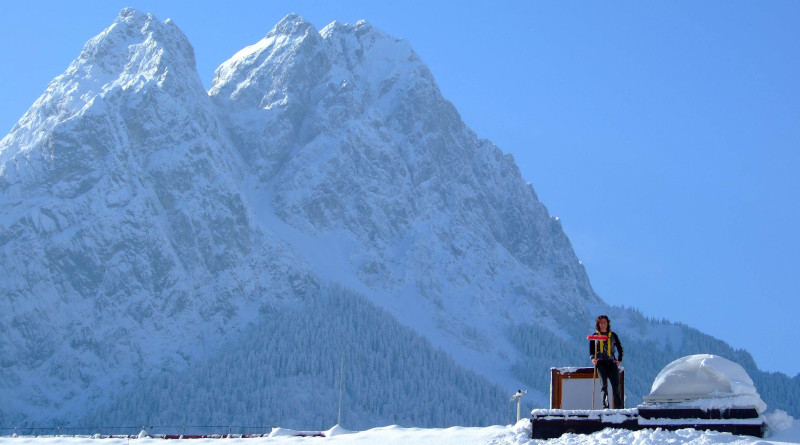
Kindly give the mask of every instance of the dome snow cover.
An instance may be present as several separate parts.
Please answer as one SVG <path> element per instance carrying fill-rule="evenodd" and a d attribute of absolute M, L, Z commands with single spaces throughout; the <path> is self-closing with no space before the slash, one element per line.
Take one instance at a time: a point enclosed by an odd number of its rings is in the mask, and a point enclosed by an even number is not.
<path fill-rule="evenodd" d="M 696 407 L 715 408 L 754 407 L 760 414 L 766 410 L 766 405 L 761 399 L 755 388 L 752 380 L 747 373 L 740 365 L 722 357 L 708 354 L 699 354 L 680 358 L 667 365 L 657 376 L 651 388 L 650 394 L 644 398 L 646 402 L 682 402 Z"/>

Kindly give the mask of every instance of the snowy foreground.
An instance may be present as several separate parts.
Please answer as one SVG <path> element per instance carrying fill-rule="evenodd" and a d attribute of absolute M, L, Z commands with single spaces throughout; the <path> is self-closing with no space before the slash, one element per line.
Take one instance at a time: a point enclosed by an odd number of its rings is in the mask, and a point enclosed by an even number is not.
<path fill-rule="evenodd" d="M 329 437 L 299 437 L 285 436 L 258 438 L 210 439 L 187 439 L 183 441 L 189 445 L 243 444 L 247 445 L 268 444 L 315 444 L 348 445 L 353 444 L 406 445 L 410 444 L 435 445 L 500 445 L 551 444 L 555 445 L 596 444 L 632 445 L 715 444 L 758 445 L 790 443 L 800 443 L 800 423 L 781 413 L 767 416 L 771 429 L 765 439 L 747 436 L 735 436 L 731 434 L 687 429 L 672 432 L 660 430 L 631 431 L 611 428 L 589 435 L 567 434 L 557 439 L 547 440 L 531 440 L 531 424 L 526 418 L 514 426 L 472 427 L 454 427 L 443 429 L 404 428 L 395 426 L 376 428 L 365 431 L 352 433 L 340 432 Z M 46 445 L 55 444 L 78 445 L 107 445 L 126 444 L 163 443 L 162 439 L 104 439 L 60 437 L 2 437 L 0 445 Z"/>

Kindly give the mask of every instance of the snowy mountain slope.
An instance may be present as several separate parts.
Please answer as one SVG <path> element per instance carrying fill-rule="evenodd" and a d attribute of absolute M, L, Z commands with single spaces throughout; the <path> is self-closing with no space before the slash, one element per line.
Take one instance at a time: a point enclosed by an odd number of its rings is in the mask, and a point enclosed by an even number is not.
<path fill-rule="evenodd" d="M 360 294 L 451 357 L 455 364 L 509 390 L 531 385 L 531 400 L 544 404 L 546 388 L 538 380 L 542 367 L 585 364 L 585 334 L 597 312 L 609 312 L 643 356 L 637 392 L 675 355 L 703 345 L 725 348 L 680 326 L 657 324 L 629 310 L 610 308 L 595 294 L 557 219 L 551 217 L 510 157 L 473 133 L 439 91 L 429 70 L 405 41 L 392 38 L 364 21 L 353 25 L 334 23 L 320 31 L 297 15 L 287 16 L 263 38 L 218 67 L 211 91 L 205 92 L 196 73 L 192 47 L 174 24 L 126 8 L 109 28 L 86 44 L 79 57 L 56 79 L 0 144 L 0 327 L 0 395 L 10 403 L 0 407 L 0 423 L 75 423 L 96 407 L 125 404 L 118 396 L 206 365 L 253 328 L 305 305 L 325 287 L 336 284 Z M 298 403 L 303 387 L 282 406 L 261 406 L 265 416 Z M 300 386 L 324 384 L 324 375 L 294 381 Z M 375 351 L 391 352 L 393 345 L 377 342 Z M 371 419 L 377 423 L 391 415 L 387 410 Z M 474 391 L 492 391 L 482 383 Z M 158 409 L 180 410 L 175 404 Z"/>
<path fill-rule="evenodd" d="M 181 369 L 215 349 L 229 322 L 246 323 L 273 299 L 299 297 L 316 283 L 281 242 L 254 226 L 237 187 L 237 161 L 226 141 L 194 67 L 193 49 L 172 22 L 163 23 L 132 10 L 124 10 L 111 27 L 87 43 L 81 54 L 63 75 L 59 76 L 0 145 L 2 160 L 0 180 L 0 253 L 4 267 L 0 270 L 2 317 L 3 397 L 11 406 L 3 413 L 6 421 L 59 418 L 65 421 L 88 400 L 108 397 L 107 388 L 150 374 Z"/>
<path fill-rule="evenodd" d="M 455 109 L 440 94 L 429 71 L 406 42 L 389 37 L 363 21 L 355 25 L 331 24 L 319 33 L 299 16 L 288 16 L 261 41 L 240 52 L 218 69 L 210 92 L 241 139 L 242 154 L 269 193 L 273 213 L 307 238 L 348 240 L 336 254 L 347 267 L 332 274 L 328 260 L 314 266 L 318 275 L 345 282 L 373 297 L 405 323 L 427 333 L 434 343 L 449 350 L 462 349 L 471 366 L 500 361 L 511 351 L 503 344 L 502 325 L 534 314 L 546 321 L 552 312 L 574 311 L 577 317 L 586 318 L 586 303 L 600 304 L 557 221 L 549 216 L 529 185 L 524 183 L 513 160 L 488 142 L 479 140 L 463 123 Z M 485 353 L 494 348 L 494 359 L 486 361 Z"/>

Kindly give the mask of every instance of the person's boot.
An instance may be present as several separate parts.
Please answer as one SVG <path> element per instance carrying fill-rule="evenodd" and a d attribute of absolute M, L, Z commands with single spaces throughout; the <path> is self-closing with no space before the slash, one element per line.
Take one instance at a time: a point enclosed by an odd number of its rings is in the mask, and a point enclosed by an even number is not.
<path fill-rule="evenodd" d="M 602 394 L 602 398 L 603 406 L 604 409 L 609 409 L 609 404 L 607 388 L 605 387 L 604 386 L 601 390 Z"/>

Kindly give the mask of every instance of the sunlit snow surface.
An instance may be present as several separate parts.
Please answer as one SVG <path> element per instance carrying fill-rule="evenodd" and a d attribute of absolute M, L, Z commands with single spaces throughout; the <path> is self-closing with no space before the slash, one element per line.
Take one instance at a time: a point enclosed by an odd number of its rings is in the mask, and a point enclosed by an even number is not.
<path fill-rule="evenodd" d="M 309 444 L 364 445 L 368 444 L 389 445 L 513 445 L 536 444 L 571 445 L 581 444 L 619 445 L 716 444 L 760 445 L 765 444 L 800 443 L 800 425 L 789 416 L 779 411 L 765 415 L 771 427 L 764 439 L 747 436 L 737 436 L 727 433 L 686 429 L 675 431 L 651 430 L 631 431 L 611 428 L 589 435 L 566 434 L 557 439 L 545 440 L 531 440 L 531 428 L 529 420 L 523 419 L 515 426 L 496 426 L 479 428 L 467 427 L 456 427 L 441 429 L 406 428 L 391 426 L 350 433 L 339 430 L 330 437 L 298 437 L 286 436 L 261 438 L 207 439 L 189 439 L 180 442 L 190 445 L 206 445 Z M 53 445 L 57 444 L 76 445 L 101 445 L 140 444 L 163 444 L 163 439 L 106 439 L 50 437 L 30 438 L 26 437 L 0 438 L 0 445 Z"/>

